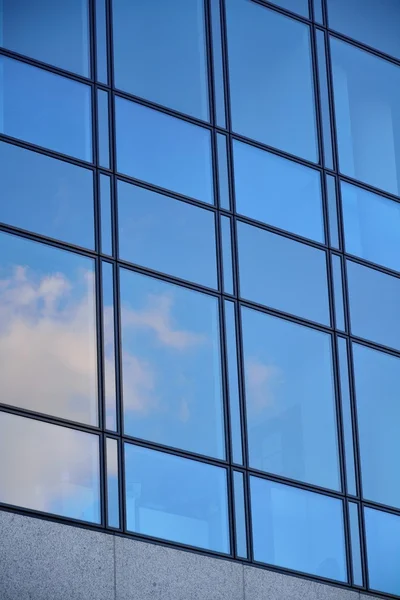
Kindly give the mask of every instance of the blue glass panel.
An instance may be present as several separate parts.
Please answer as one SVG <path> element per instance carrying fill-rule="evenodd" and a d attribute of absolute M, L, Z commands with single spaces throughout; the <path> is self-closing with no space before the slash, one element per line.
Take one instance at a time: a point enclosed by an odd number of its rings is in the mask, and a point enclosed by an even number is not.
<path fill-rule="evenodd" d="M 0 56 L 0 129 L 1 133 L 87 161 L 92 161 L 91 102 L 91 87 L 12 59 Z"/>
<path fill-rule="evenodd" d="M 400 191 L 399 185 L 400 175 L 400 67 L 335 38 L 331 38 L 331 50 L 340 172 L 376 187 L 398 195 Z"/>
<path fill-rule="evenodd" d="M 108 83 L 108 69 L 107 46 L 107 27 L 106 4 L 107 0 L 96 0 L 95 8 L 96 12 L 96 59 L 97 81 L 106 84 Z"/>
<path fill-rule="evenodd" d="M 232 123 L 233 131 L 314 162 L 318 160 L 312 65 L 310 46 L 310 34 L 308 26 L 267 8 L 250 0 L 227 0 L 228 45 Z"/>
<path fill-rule="evenodd" d="M 340 249 L 338 222 L 337 196 L 336 189 L 336 181 L 334 176 L 326 174 L 326 187 L 327 203 L 329 220 L 329 224 L 330 246 L 336 249 Z"/>
<path fill-rule="evenodd" d="M 321 110 L 322 127 L 324 155 L 324 162 L 326 168 L 334 169 L 333 160 L 332 135 L 331 129 L 330 112 L 327 71 L 327 65 L 325 45 L 325 33 L 318 29 L 316 29 L 316 44 L 318 64 L 319 83 L 319 87 Z"/>
<path fill-rule="evenodd" d="M 241 297 L 314 321 L 329 325 L 330 323 L 325 252 L 253 226 L 238 222 L 238 237 Z"/>
<path fill-rule="evenodd" d="M 79 74 L 89 78 L 89 27 L 88 0 L 34 0 L 2 0 L 0 4 L 0 42 L 2 46 L 10 50 Z"/>
<path fill-rule="evenodd" d="M 324 23 L 324 18 L 323 14 L 322 1 L 324 0 L 313 0 L 314 14 L 314 20 L 315 22 L 323 25 Z"/>
<path fill-rule="evenodd" d="M 341 188 L 345 243 L 347 252 L 395 270 L 400 271 L 400 255 L 398 249 L 400 245 L 400 203 L 396 202 L 341 181 Z"/>
<path fill-rule="evenodd" d="M 224 425 L 221 384 L 220 341 L 217 298 L 121 269 L 121 280 L 124 424 L 126 433 L 133 436 L 207 455 L 225 458 Z"/>
<path fill-rule="evenodd" d="M 235 315 L 235 306 L 233 302 L 226 300 L 224 301 L 225 317 L 226 355 L 228 378 L 228 392 L 230 416 L 232 459 L 234 463 L 243 464 L 242 443 L 240 401 L 239 389 L 238 360 L 237 352 L 238 342 Z"/>
<path fill-rule="evenodd" d="M 273 3 L 295 13 L 297 13 L 307 18 L 309 17 L 309 13 L 308 0 L 272 0 Z"/>
<path fill-rule="evenodd" d="M 209 118 L 208 102 L 207 65 L 205 42 L 204 0 L 170 0 L 164 2 L 157 0 L 113 0 L 114 58 L 115 84 L 117 88 L 166 106 L 205 120 Z"/>
<path fill-rule="evenodd" d="M 9 458 L 0 462 L 0 502 L 75 519 L 96 523 L 100 523 L 99 442 L 98 436 L 80 431 L 6 413 L 0 411 L 0 454 Z"/>
<path fill-rule="evenodd" d="M 223 267 L 223 285 L 225 293 L 234 294 L 233 283 L 233 274 L 232 251 L 231 228 L 231 219 L 225 216 L 221 216 L 221 231 L 222 245 Z"/>
<path fill-rule="evenodd" d="M 216 134 L 217 142 L 218 169 L 219 199 L 220 207 L 227 210 L 230 210 L 230 196 L 229 189 L 228 168 L 227 145 L 227 137 L 222 134 Z"/>
<path fill-rule="evenodd" d="M 98 116 L 98 164 L 106 169 L 110 168 L 110 152 L 109 129 L 109 93 L 103 90 L 97 90 Z"/>
<path fill-rule="evenodd" d="M 247 417 L 249 461 L 251 466 L 257 469 L 328 488 L 340 489 L 340 479 L 337 440 L 335 398 L 333 378 L 331 336 L 321 332 L 253 310 L 242 308 L 243 345 Z"/>
<path fill-rule="evenodd" d="M 354 444 L 352 424 L 352 419 L 349 375 L 347 342 L 344 338 L 338 337 L 337 342 L 340 382 L 341 404 L 343 425 L 343 429 L 345 452 L 345 462 L 346 472 L 347 490 L 348 494 L 356 495 L 357 491 L 356 484 L 354 450 Z"/>
<path fill-rule="evenodd" d="M 257 148 L 234 140 L 233 145 L 236 208 L 237 212 L 257 220 L 324 243 L 324 230 L 322 209 L 320 173 L 316 171 Z"/>
<path fill-rule="evenodd" d="M 111 178 L 107 175 L 100 173 L 99 177 L 100 189 L 99 191 L 100 195 L 100 209 L 101 231 L 101 252 L 105 254 L 111 255 L 113 254 L 112 233 L 112 220 L 111 197 Z"/>
<path fill-rule="evenodd" d="M 246 523 L 246 519 L 244 499 L 244 478 L 242 472 L 234 471 L 233 476 L 234 498 L 235 512 L 236 548 L 236 555 L 241 558 L 247 558 L 247 544 Z"/>
<path fill-rule="evenodd" d="M 342 261 L 341 257 L 335 254 L 332 254 L 331 257 L 334 296 L 335 310 L 336 328 L 342 331 L 346 331 L 345 322 L 343 294 L 342 271 Z"/>
<path fill-rule="evenodd" d="M 329 27 L 363 43 L 395 57 L 400 58 L 400 43 L 398 25 L 400 18 L 400 3 L 396 0 L 327 0 Z"/>
<path fill-rule="evenodd" d="M 119 248 L 119 257 L 161 272 L 166 273 L 213 288 L 218 288 L 216 258 L 215 223 L 215 213 L 143 188 L 119 181 L 118 186 Z"/>
<path fill-rule="evenodd" d="M 206 129 L 118 97 L 115 99 L 116 107 L 117 171 L 156 185 L 208 203 L 214 203 L 210 132 Z"/>
<path fill-rule="evenodd" d="M 226 469 L 144 448 L 126 444 L 125 449 L 126 502 L 127 518 L 127 529 L 131 531 L 224 553 L 230 552 L 228 517 Z"/>
<path fill-rule="evenodd" d="M 361 586 L 363 585 L 363 577 L 361 557 L 360 538 L 359 513 L 358 504 L 351 502 L 348 503 L 349 513 L 351 545 L 352 564 L 353 576 L 353 581 L 354 585 Z"/>
<path fill-rule="evenodd" d="M 399 383 L 400 359 L 391 355 L 368 348 L 357 344 L 353 344 L 353 353 L 360 451 L 363 493 L 364 498 L 400 508 L 400 481 L 398 475 L 398 459 L 400 455 L 400 439 L 399 434 L 400 424 Z"/>
<path fill-rule="evenodd" d="M 223 62 L 221 27 L 221 23 L 220 0 L 211 0 L 211 19 L 212 41 L 214 84 L 215 121 L 216 125 L 226 129 L 225 102 L 225 98 Z"/>
<path fill-rule="evenodd" d="M 343 509 L 341 500 L 254 477 L 250 477 L 254 559 L 258 561 L 340 581 L 347 581 L 343 518 Z"/>
<path fill-rule="evenodd" d="M 0 376 L 1 402 L 10 405 L 96 426 L 98 422 L 96 335 L 94 264 L 92 259 L 20 237 L 0 233 Z"/>
<path fill-rule="evenodd" d="M 347 261 L 347 272 L 351 328 L 352 334 L 359 337 L 365 338 L 386 346 L 400 349 L 400 322 L 399 317 L 400 295 L 400 279 L 349 261 Z"/>
<path fill-rule="evenodd" d="M 104 261 L 102 263 L 102 290 L 103 312 L 103 341 L 104 347 L 103 351 L 104 359 L 104 390 L 105 412 L 105 425 L 108 430 L 116 431 L 117 427 L 117 417 L 116 400 L 115 345 L 114 296 L 114 286 L 113 281 L 114 273 L 112 264 Z"/>
<path fill-rule="evenodd" d="M 0 141 L 0 193 L 2 200 L 0 204 L 0 220 L 4 223 L 77 245 L 94 249 L 94 222 L 93 177 L 92 171 L 9 144 Z"/>
<path fill-rule="evenodd" d="M 367 554 L 368 562 L 369 584 L 371 589 L 395 595 L 400 595 L 400 571 L 399 567 L 400 553 L 400 516 L 383 512 L 366 507 L 364 509 L 366 532 Z"/>
<path fill-rule="evenodd" d="M 119 528 L 119 481 L 118 458 L 118 443 L 116 439 L 106 438 L 106 452 L 107 474 L 107 522 L 109 527 Z"/>

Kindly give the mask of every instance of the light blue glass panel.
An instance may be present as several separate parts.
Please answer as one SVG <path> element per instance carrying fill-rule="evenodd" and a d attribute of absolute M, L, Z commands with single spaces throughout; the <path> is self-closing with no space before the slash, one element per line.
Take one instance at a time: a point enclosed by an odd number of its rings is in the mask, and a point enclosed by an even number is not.
<path fill-rule="evenodd" d="M 220 339 L 217 298 L 210 296 L 126 270 L 120 270 L 122 312 L 121 317 L 123 366 L 123 396 L 125 433 L 132 436 L 206 455 L 225 458 L 224 424 L 221 382 Z"/>
<path fill-rule="evenodd" d="M 238 343 L 235 315 L 235 306 L 233 302 L 226 300 L 224 301 L 225 317 L 226 354 L 228 377 L 228 385 L 230 416 L 232 459 L 235 464 L 243 464 L 241 422 L 239 386 L 238 361 L 237 351 Z"/>
<path fill-rule="evenodd" d="M 335 399 L 333 376 L 331 335 L 243 307 L 242 314 L 243 347 L 247 416 L 249 463 L 251 467 L 278 475 L 332 489 L 340 490 L 340 479 L 338 453 Z"/>
<path fill-rule="evenodd" d="M 113 264 L 103 261 L 102 263 L 102 288 L 103 316 L 104 374 L 105 425 L 108 430 L 116 431 L 117 427 L 117 417 L 116 400 L 115 345 L 114 296 L 114 279 Z"/>
<path fill-rule="evenodd" d="M 99 177 L 100 189 L 99 191 L 100 195 L 100 208 L 101 230 L 101 252 L 105 254 L 111 255 L 113 254 L 112 233 L 112 220 L 111 197 L 111 178 L 107 175 L 100 173 Z"/>
<path fill-rule="evenodd" d="M 89 28 L 88 0 L 34 0 L 2 0 L 0 4 L 0 44 L 7 49 L 56 66 L 66 70 L 75 72 L 86 77 L 90 77 Z"/>
<path fill-rule="evenodd" d="M 220 207 L 227 210 L 230 210 L 230 198 L 229 187 L 228 168 L 227 145 L 227 137 L 222 134 L 216 134 L 217 142 L 218 171 L 219 197 Z"/>
<path fill-rule="evenodd" d="M 0 411 L 0 454 L 9 458 L 0 462 L 0 502 L 34 510 L 100 524 L 100 507 L 99 436 L 7 413 Z"/>
<path fill-rule="evenodd" d="M 241 296 L 246 299 L 314 321 L 328 325 L 330 322 L 325 251 L 323 251 L 238 221 L 238 237 Z"/>
<path fill-rule="evenodd" d="M 218 127 L 226 128 L 225 103 L 224 77 L 223 62 L 221 28 L 221 23 L 220 0 L 211 0 L 211 18 L 212 40 L 213 63 L 214 73 L 214 82 L 215 122 Z"/>
<path fill-rule="evenodd" d="M 326 168 L 334 169 L 333 160 L 332 135 L 331 128 L 329 98 L 327 72 L 327 65 L 325 45 L 325 33 L 317 28 L 316 31 L 316 43 L 319 79 L 319 87 L 321 110 L 324 157 L 324 162 Z"/>
<path fill-rule="evenodd" d="M 19 138 L 34 144 L 87 161 L 92 161 L 91 102 L 91 88 L 87 85 L 75 81 L 9 58 L 0 56 L 0 132 L 11 137 Z"/>
<path fill-rule="evenodd" d="M 344 305 L 343 291 L 342 274 L 342 261 L 341 257 L 333 253 L 331 256 L 333 283 L 334 298 L 335 306 L 335 310 L 336 328 L 342 331 L 346 330 L 345 324 Z"/>
<path fill-rule="evenodd" d="M 125 463 L 127 530 L 138 533 L 224 553 L 230 553 L 227 499 L 227 489 L 226 470 L 212 465 L 144 448 L 125 444 Z"/>
<path fill-rule="evenodd" d="M 324 23 L 324 18 L 323 14 L 322 1 L 324 0 L 313 0 L 314 14 L 314 20 L 315 22 L 323 25 Z"/>
<path fill-rule="evenodd" d="M 347 582 L 347 576 L 343 518 L 343 508 L 341 500 L 250 476 L 253 541 L 254 559 L 258 561 L 340 581 Z"/>
<path fill-rule="evenodd" d="M 106 438 L 106 453 L 107 475 L 107 522 L 109 527 L 119 528 L 119 485 L 118 452 L 118 444 L 117 440 L 110 438 Z"/>
<path fill-rule="evenodd" d="M 110 151 L 109 128 L 109 93 L 101 89 L 97 91 L 98 115 L 98 163 L 101 167 L 110 168 Z"/>
<path fill-rule="evenodd" d="M 292 12 L 297 13 L 307 18 L 309 17 L 309 13 L 308 0 L 272 0 L 272 3 L 277 5 Z"/>
<path fill-rule="evenodd" d="M 331 52 L 333 75 L 336 122 L 340 172 L 349 176 L 397 195 L 400 191 L 399 183 L 400 171 L 400 67 L 335 38 L 331 38 Z"/>
<path fill-rule="evenodd" d="M 115 84 L 117 88 L 138 96 L 205 120 L 209 119 L 207 73 L 207 62 L 205 40 L 204 0 L 170 0 L 166 1 L 152 0 L 113 0 L 114 60 Z"/>
<path fill-rule="evenodd" d="M 232 251 L 231 228 L 231 219 L 225 216 L 221 216 L 221 231 L 222 245 L 223 267 L 223 280 L 224 292 L 230 294 L 234 294 L 233 283 L 233 274 Z"/>
<path fill-rule="evenodd" d="M 400 43 L 398 25 L 400 18 L 400 5 L 398 0 L 327 0 L 329 24 L 330 28 L 383 52 L 400 59 Z"/>
<path fill-rule="evenodd" d="M 94 212 L 93 189 L 93 172 L 87 169 L 9 144 L 0 141 L 0 193 L 2 200 L 0 204 L 0 221 L 7 224 L 94 250 Z"/>
<path fill-rule="evenodd" d="M 338 222 L 337 196 L 336 189 L 336 181 L 334 177 L 326 173 L 326 188 L 327 202 L 329 221 L 330 246 L 336 249 L 340 249 Z"/>
<path fill-rule="evenodd" d="M 320 172 L 319 172 L 250 145 L 234 140 L 233 145 L 235 187 L 236 207 L 237 212 L 256 220 L 281 228 L 318 241 L 325 242 L 322 208 Z"/>
<path fill-rule="evenodd" d="M 117 171 L 156 185 L 208 203 L 214 203 L 210 131 L 206 129 L 118 97 L 115 100 L 116 108 Z"/>
<path fill-rule="evenodd" d="M 232 126 L 233 131 L 314 162 L 318 162 L 318 155 L 309 26 L 301 23 L 250 0 L 228 0 L 226 4 Z"/>
<path fill-rule="evenodd" d="M 348 494 L 356 495 L 357 491 L 356 484 L 353 431 L 352 426 L 352 419 L 349 375 L 347 342 L 344 338 L 338 337 L 337 342 L 339 368 L 341 401 L 345 454 L 345 462 L 346 472 L 347 490 Z"/>
<path fill-rule="evenodd" d="M 241 558 L 247 558 L 247 546 L 246 523 L 246 519 L 244 497 L 244 478 L 242 472 L 234 471 L 233 472 L 234 501 L 235 509 L 235 519 L 236 541 L 236 555 Z"/>
<path fill-rule="evenodd" d="M 368 348 L 357 344 L 353 344 L 353 355 L 360 452 L 363 495 L 366 499 L 400 508 L 400 481 L 398 475 L 398 458 L 400 454 L 400 441 L 399 432 L 400 424 L 399 383 L 400 359 L 391 355 Z"/>
<path fill-rule="evenodd" d="M 353 584 L 359 586 L 363 586 L 363 577 L 361 557 L 360 538 L 359 513 L 358 504 L 351 502 L 348 503 L 349 513 L 351 545 L 352 564 L 353 574 Z"/>
<path fill-rule="evenodd" d="M 400 322 L 399 317 L 400 295 L 400 279 L 347 260 L 347 270 L 348 288 L 350 311 L 351 331 L 353 335 L 367 339 L 386 346 L 400 349 Z"/>
<path fill-rule="evenodd" d="M 2 403 L 94 426 L 98 425 L 96 327 L 95 286 L 94 261 L 90 258 L 17 236 L 0 233 L 0 385 Z"/>
<path fill-rule="evenodd" d="M 371 589 L 393 595 L 400 596 L 400 571 L 399 567 L 400 555 L 400 516 L 365 507 L 364 509 L 366 532 L 367 554 L 368 563 L 369 585 Z"/>
<path fill-rule="evenodd" d="M 96 0 L 95 8 L 96 12 L 96 57 L 97 61 L 96 65 L 97 73 L 97 81 L 107 85 L 108 81 L 108 69 L 107 46 L 107 27 L 106 4 L 107 0 Z"/>
<path fill-rule="evenodd" d="M 166 273 L 213 288 L 218 288 L 217 277 L 215 228 L 215 216 L 212 212 L 152 191 L 120 181 L 118 181 L 119 254 L 120 258 L 162 272 Z"/>
<path fill-rule="evenodd" d="M 383 197 L 347 183 L 341 181 L 341 189 L 345 242 L 346 252 L 395 270 L 400 271 L 400 255 L 399 251 L 400 243 L 400 203 Z"/>

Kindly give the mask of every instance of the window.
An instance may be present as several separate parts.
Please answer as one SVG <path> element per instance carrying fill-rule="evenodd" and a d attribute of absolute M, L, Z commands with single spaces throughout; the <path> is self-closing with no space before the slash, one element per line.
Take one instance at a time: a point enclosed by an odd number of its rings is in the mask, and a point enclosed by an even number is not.
<path fill-rule="evenodd" d="M 125 270 L 121 270 L 123 381 L 124 422 L 126 433 L 135 437 L 223 459 L 225 454 L 221 382 L 220 343 L 217 299 L 213 297 Z"/>
<path fill-rule="evenodd" d="M 274 474 L 328 488 L 340 489 L 340 477 L 338 457 L 334 382 L 333 374 L 331 336 L 327 334 L 253 310 L 242 308 L 243 347 L 249 460 L 251 467 Z"/>
<path fill-rule="evenodd" d="M 312 67 L 309 30 L 308 26 L 269 9 L 250 0 L 227 0 L 227 22 L 232 125 L 234 132 L 286 151 L 317 163 L 318 157 Z"/>
<path fill-rule="evenodd" d="M 0 502 L 90 522 L 100 523 L 99 439 L 96 435 L 6 413 L 0 411 L 0 452 L 3 457 L 7 456 L 7 460 L 2 460 L 0 464 Z"/>
<path fill-rule="evenodd" d="M 295 13 L 298 13 L 307 18 L 309 17 L 308 0 L 273 0 L 273 3 Z"/>
<path fill-rule="evenodd" d="M 115 82 L 117 88 L 160 104 L 205 120 L 209 118 L 205 32 L 204 0 L 170 0 L 164 2 L 157 0 L 113 0 L 114 54 Z"/>
<path fill-rule="evenodd" d="M 0 132 L 55 151 L 87 161 L 92 161 L 91 100 L 91 87 L 75 81 L 0 55 Z"/>
<path fill-rule="evenodd" d="M 230 545 L 229 541 L 226 470 L 207 464 L 128 444 L 125 444 L 125 460 L 127 527 L 130 531 L 229 554 Z"/>
<path fill-rule="evenodd" d="M 92 259 L 37 243 L 23 238 L 1 233 L 0 243 L 0 382 L 2 403 L 92 425 L 98 425 L 96 339 L 94 285 L 94 263 Z"/>
<path fill-rule="evenodd" d="M 250 477 L 253 542 L 254 558 L 258 561 L 340 581 L 347 581 L 346 556 L 344 539 L 342 502 L 337 499 L 254 477 Z"/>
<path fill-rule="evenodd" d="M 390 594 L 400 595 L 400 572 L 398 566 L 398 559 L 400 551 L 400 516 L 383 512 L 366 507 L 364 510 L 366 531 L 367 553 L 369 577 L 369 584 L 372 589 Z"/>

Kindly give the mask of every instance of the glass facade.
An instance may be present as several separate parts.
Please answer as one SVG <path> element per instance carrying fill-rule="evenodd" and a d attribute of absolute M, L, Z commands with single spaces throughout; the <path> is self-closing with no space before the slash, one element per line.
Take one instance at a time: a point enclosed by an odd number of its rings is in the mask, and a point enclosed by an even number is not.
<path fill-rule="evenodd" d="M 345 586 L 400 597 L 400 402 L 400 251 L 400 9 L 397 0 L 58 0 L 0 0 L 0 454 L 0 506 L 190 548 Z"/>

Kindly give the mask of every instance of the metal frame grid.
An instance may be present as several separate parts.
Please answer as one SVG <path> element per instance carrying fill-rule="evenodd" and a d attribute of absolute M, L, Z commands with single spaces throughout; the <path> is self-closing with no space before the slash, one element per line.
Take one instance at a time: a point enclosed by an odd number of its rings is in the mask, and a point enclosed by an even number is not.
<path fill-rule="evenodd" d="M 369 591 L 363 507 L 377 508 L 400 516 L 400 510 L 362 499 L 362 482 L 354 390 L 354 376 L 350 340 L 400 357 L 400 352 L 354 336 L 350 332 L 350 320 L 347 291 L 348 287 L 344 246 L 339 179 L 399 202 L 400 198 L 339 173 L 334 110 L 329 42 L 329 34 L 400 66 L 400 61 L 328 28 L 326 0 L 309 0 L 309 13 L 313 16 L 317 2 L 322 10 L 323 24 L 291 12 L 267 0 L 250 0 L 308 25 L 310 29 L 315 95 L 315 101 L 320 163 L 316 164 L 232 132 L 229 91 L 227 37 L 224 0 L 204 0 L 205 6 L 210 123 L 203 121 L 117 89 L 114 82 L 113 53 L 112 0 L 106 0 L 108 85 L 96 80 L 96 0 L 88 0 L 90 12 L 91 79 L 86 78 L 2 48 L 0 54 L 89 85 L 92 90 L 92 122 L 93 164 L 1 134 L 0 140 L 90 169 L 93 173 L 95 201 L 95 252 L 1 223 L 0 231 L 12 233 L 93 258 L 96 265 L 96 295 L 99 407 L 99 427 L 87 426 L 27 410 L 1 404 L 0 410 L 100 435 L 101 508 L 101 526 L 8 505 L 0 505 L 2 509 L 124 536 L 132 537 L 222 558 L 234 559 L 261 567 L 314 580 L 325 581 L 337 586 Z M 205 292 L 219 299 L 220 335 L 225 425 L 226 461 L 199 455 L 128 436 L 123 433 L 123 406 L 121 376 L 121 330 L 119 310 L 119 266 L 194 290 Z M 130 263 L 118 257 L 116 146 L 114 100 L 116 95 L 208 129 L 211 133 L 215 205 L 211 206 L 125 175 L 118 174 L 118 180 L 129 182 L 153 191 L 166 192 L 169 196 L 213 212 L 215 216 L 219 291 L 214 290 Z M 253 469 L 249 466 L 247 440 L 240 306 L 245 306 L 331 334 L 335 380 L 339 458 L 341 472 L 342 492 L 337 492 Z M 125 528 L 125 493 L 123 444 L 126 442 L 223 467 L 227 470 L 231 554 L 227 555 L 127 532 Z M 253 558 L 250 505 L 249 479 L 250 474 L 343 500 L 346 549 L 349 583 L 345 584 L 275 566 L 256 563 Z M 317 324 L 240 298 L 237 236 L 236 225 L 239 220 L 323 250 L 327 258 L 329 302 L 332 322 L 335 323 L 335 303 L 331 257 L 335 255 L 341 258 L 344 308 L 346 331 Z M 232 148 L 234 138 L 314 169 L 321 174 L 326 245 L 237 215 L 235 205 Z M 102 261 L 113 265 L 116 369 L 117 431 L 106 430 L 105 422 L 102 312 Z M 235 307 L 243 464 L 233 462 L 225 340 L 225 325 L 223 299 L 231 300 Z M 340 337 L 347 342 L 357 496 L 352 496 L 347 490 L 337 342 Z M 316 31 L 322 32 L 325 40 L 330 123 L 334 170 L 325 165 L 320 89 L 321 85 L 317 64 Z M 120 528 L 107 526 L 107 481 L 105 449 L 107 437 L 118 442 L 119 476 L 119 508 Z M 248 560 L 237 556 L 235 548 L 235 526 L 233 480 L 233 471 L 239 471 L 244 477 L 246 525 Z M 214 15 L 216 6 L 221 15 L 222 63 L 226 128 L 217 125 L 213 51 Z M 101 253 L 101 222 L 99 188 L 99 174 L 109 175 L 111 182 L 113 256 Z M 348 499 L 359 506 L 363 586 L 353 585 Z M 100 167 L 98 154 L 99 124 L 97 113 L 97 90 L 107 91 L 109 99 L 109 138 L 110 168 Z M 234 294 L 223 291 L 223 264 L 220 216 L 228 216 L 231 223 L 231 240 Z M 228 182 L 230 193 L 230 209 L 221 207 L 219 198 L 217 133 L 227 136 Z M 330 240 L 329 213 L 325 174 L 335 178 L 340 249 L 333 247 Z M 351 255 L 351 260 L 399 278 L 400 273 Z M 374 591 L 385 598 L 392 595 Z"/>

